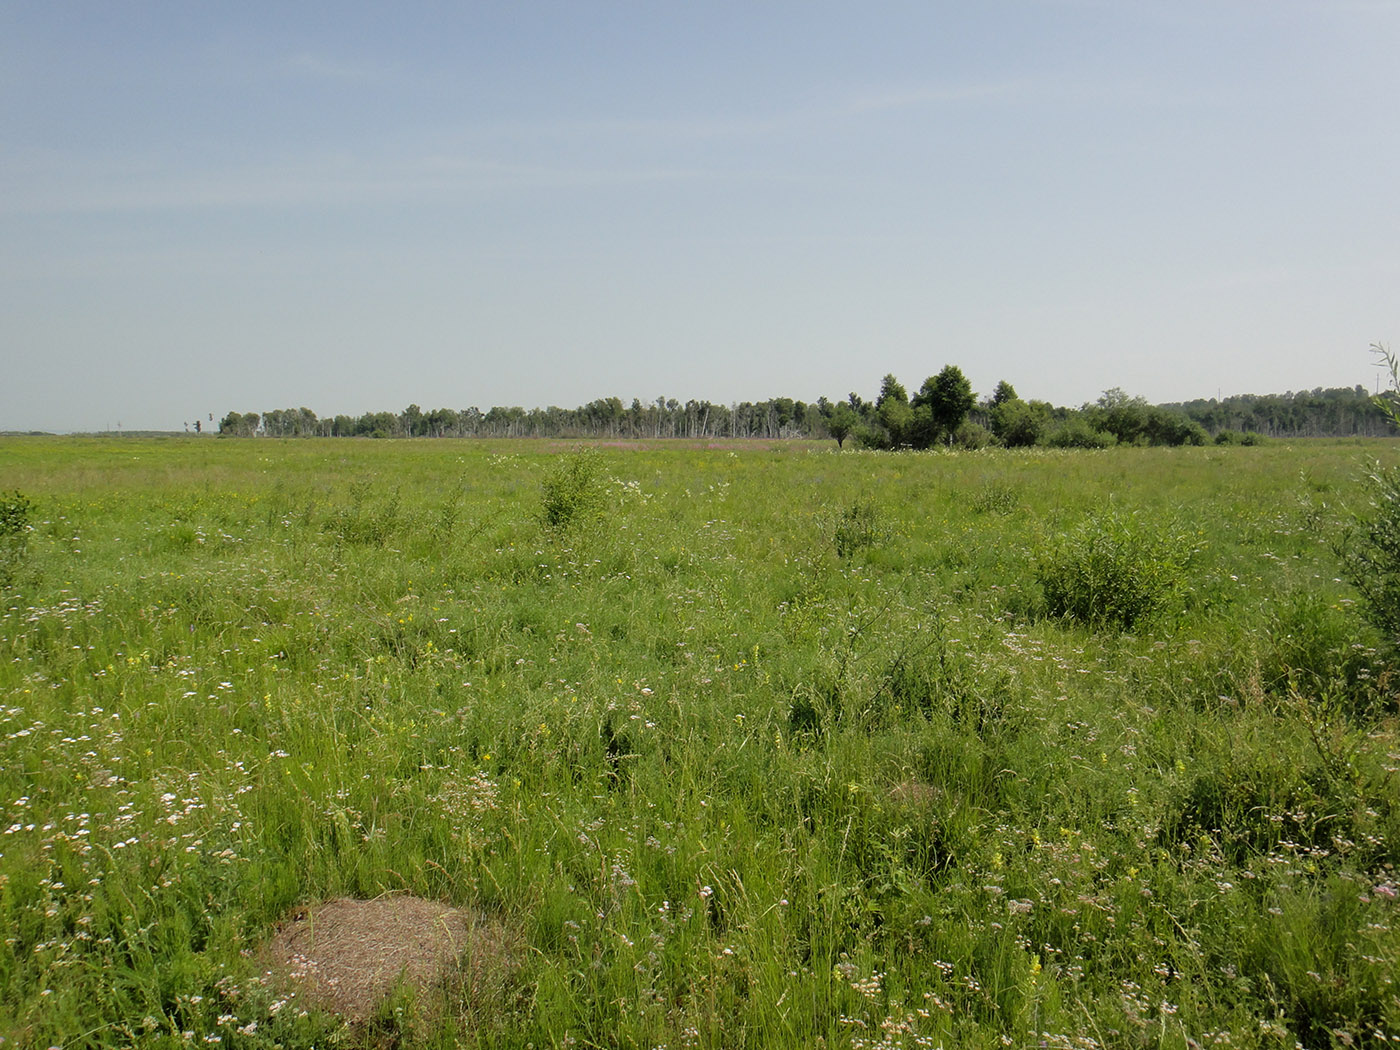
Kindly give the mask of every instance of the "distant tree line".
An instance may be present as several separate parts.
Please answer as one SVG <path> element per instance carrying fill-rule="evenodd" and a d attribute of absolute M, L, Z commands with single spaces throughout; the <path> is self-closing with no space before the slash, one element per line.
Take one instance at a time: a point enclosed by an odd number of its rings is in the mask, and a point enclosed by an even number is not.
<path fill-rule="evenodd" d="M 853 393 L 836 402 L 822 396 L 812 403 L 785 397 L 726 405 L 703 401 L 660 398 L 650 401 L 601 398 L 574 409 L 505 407 L 425 410 L 414 404 L 401 411 L 319 417 L 307 407 L 244 413 L 231 411 L 218 423 L 221 436 L 424 437 L 651 439 L 827 438 L 867 448 L 1087 447 L 1253 442 L 1265 437 L 1382 436 L 1396 433 L 1396 426 L 1362 386 L 1152 405 L 1117 388 L 1078 408 L 1057 407 L 1040 400 L 1023 400 L 1008 381 L 999 382 L 991 395 L 979 401 L 959 367 L 949 365 L 923 383 L 911 397 L 896 376 L 886 374 L 874 401 Z"/>
<path fill-rule="evenodd" d="M 424 410 L 414 403 L 399 413 L 380 411 L 357 416 L 318 417 L 308 408 L 272 410 L 261 414 L 230 412 L 220 423 L 220 433 L 236 436 L 486 437 L 599 438 L 761 438 L 826 437 L 821 404 L 785 398 L 725 405 L 702 401 L 659 398 L 649 403 L 634 399 L 629 407 L 617 397 L 599 399 L 574 409 L 506 407 Z"/>
<path fill-rule="evenodd" d="M 1166 409 L 1179 411 L 1199 423 L 1214 435 L 1227 430 L 1239 432 L 1252 431 L 1271 437 L 1350 436 L 1376 437 L 1395 434 L 1395 426 L 1385 411 L 1360 384 L 1350 388 L 1316 388 L 1312 390 L 1269 395 L 1236 395 L 1222 399 L 1198 400 L 1161 406 Z"/>

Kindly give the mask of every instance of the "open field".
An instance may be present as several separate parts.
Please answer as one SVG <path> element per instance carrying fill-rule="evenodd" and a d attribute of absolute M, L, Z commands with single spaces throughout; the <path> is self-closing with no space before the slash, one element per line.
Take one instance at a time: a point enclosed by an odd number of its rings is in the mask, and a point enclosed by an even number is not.
<path fill-rule="evenodd" d="M 6 1046 L 1033 1047 L 1400 1046 L 1400 752 L 1391 664 L 1331 551 L 1347 511 L 1365 505 L 1358 475 L 1393 443 L 1308 443 L 1107 452 L 839 453 L 829 444 L 710 448 L 663 443 L 582 451 L 534 442 L 11 439 L 0 441 L 0 494 L 25 493 L 33 529 L 0 602 L 0 1033 Z M 479 958 L 437 996 L 404 988 L 353 1026 L 311 1007 L 305 986 L 269 977 L 267 948 L 281 921 L 313 902 L 408 893 L 452 904 L 475 917 Z M 1086 600 L 1085 568 L 1118 573 Z"/>

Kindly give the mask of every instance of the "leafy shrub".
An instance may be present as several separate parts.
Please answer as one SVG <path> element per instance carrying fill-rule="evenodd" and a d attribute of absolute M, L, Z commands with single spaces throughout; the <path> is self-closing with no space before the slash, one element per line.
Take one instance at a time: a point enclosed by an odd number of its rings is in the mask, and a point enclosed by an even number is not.
<path fill-rule="evenodd" d="M 604 501 L 604 476 L 600 455 L 593 449 L 578 449 L 557 459 L 544 480 L 541 513 L 544 524 L 551 529 L 565 529 L 601 513 Z"/>
<path fill-rule="evenodd" d="M 337 508 L 327 519 L 324 528 L 337 537 L 341 543 L 383 546 L 402 524 L 400 491 L 396 488 L 383 499 L 379 499 L 375 483 L 372 479 L 360 479 L 349 484 L 349 504 Z"/>
<path fill-rule="evenodd" d="M 863 425 L 854 430 L 850 436 L 858 448 L 874 450 L 889 450 L 892 446 L 888 433 L 880 428 Z"/>
<path fill-rule="evenodd" d="M 29 514 L 32 507 L 31 501 L 22 493 L 15 491 L 11 496 L 0 497 L 0 537 L 27 536 Z"/>
<path fill-rule="evenodd" d="M 1400 469 L 1377 467 L 1364 479 L 1368 508 L 1357 515 L 1336 546 L 1344 577 L 1361 593 L 1367 618 L 1393 642 L 1400 641 Z"/>
<path fill-rule="evenodd" d="M 24 494 L 16 491 L 8 496 L 0 496 L 0 585 L 8 585 L 12 579 L 14 571 L 26 552 L 30 530 L 29 519 L 32 503 Z"/>
<path fill-rule="evenodd" d="M 992 431 L 1007 448 L 1033 447 L 1040 442 L 1050 422 L 1050 407 L 1044 402 L 1027 402 L 1014 397 L 993 405 L 989 413 Z"/>
<path fill-rule="evenodd" d="M 1172 531 L 1143 524 L 1138 518 L 1109 512 L 1089 519 L 1063 537 L 1037 568 L 1037 578 L 1043 590 L 1046 609 L 1051 615 L 1069 618 L 1097 627 L 1111 627 L 1128 630 L 1161 610 L 1179 590 L 1182 574 L 1195 551 L 1185 537 Z"/>
<path fill-rule="evenodd" d="M 995 443 L 996 439 L 991 431 L 979 424 L 971 421 L 963 421 L 953 434 L 952 441 L 956 447 L 967 450 L 979 450 L 987 447 Z"/>
<path fill-rule="evenodd" d="M 1328 797 L 1324 778 L 1300 753 L 1262 749 L 1252 753 L 1226 752 L 1218 746 L 1205 746 L 1194 764 L 1195 772 L 1176 786 L 1158 834 L 1159 844 L 1172 848 L 1198 841 L 1202 834 L 1214 836 L 1233 862 L 1242 863 L 1254 855 L 1266 855 L 1284 840 L 1310 847 L 1326 847 L 1337 828 L 1334 822 L 1311 820 L 1308 814 L 1334 812 L 1339 800 Z M 1343 812 L 1354 809 L 1354 799 L 1349 799 L 1340 807 Z"/>
<path fill-rule="evenodd" d="M 916 712 L 945 715 L 951 724 L 966 732 L 982 736 L 1018 728 L 1019 711 L 1010 702 L 1012 684 L 1003 667 L 982 673 L 967 659 L 951 651 L 940 636 L 937 645 L 927 650 L 901 654 L 892 661 L 885 673 L 885 691 L 894 704 L 895 713 Z"/>
<path fill-rule="evenodd" d="M 990 481 L 985 483 L 974 496 L 970 506 L 973 511 L 980 514 L 1009 514 L 1017 508 L 1019 501 L 1016 488 L 1005 481 Z"/>
<path fill-rule="evenodd" d="M 1117 444 L 1117 438 L 1113 435 L 1093 428 L 1087 419 L 1080 416 L 1073 416 L 1049 433 L 1045 439 L 1045 445 L 1052 448 L 1069 448 L 1102 449 Z"/>
<path fill-rule="evenodd" d="M 1278 695 L 1286 695 L 1290 689 L 1300 690 L 1309 695 L 1328 693 L 1347 698 L 1351 707 L 1363 705 L 1371 693 L 1379 672 L 1374 665 L 1377 652 L 1358 641 L 1355 623 L 1347 613 L 1320 595 L 1303 593 L 1276 603 L 1268 624 L 1267 644 L 1261 656 L 1259 670 L 1262 687 Z"/>
<path fill-rule="evenodd" d="M 879 511 L 874 501 L 867 498 L 857 500 L 838 516 L 834 525 L 833 540 L 838 557 L 845 559 L 859 552 L 877 545 L 883 533 L 879 520 Z"/>
<path fill-rule="evenodd" d="M 1136 442 L 1162 446 L 1204 446 L 1208 440 L 1208 434 L 1199 423 L 1177 412 L 1153 408 L 1147 411 L 1144 422 L 1144 429 Z"/>

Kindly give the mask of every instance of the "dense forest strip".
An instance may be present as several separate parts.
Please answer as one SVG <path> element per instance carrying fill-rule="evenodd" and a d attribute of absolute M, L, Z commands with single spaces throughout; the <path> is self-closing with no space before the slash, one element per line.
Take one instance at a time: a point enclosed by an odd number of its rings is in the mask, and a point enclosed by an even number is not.
<path fill-rule="evenodd" d="M 784 397 L 725 405 L 704 400 L 634 399 L 628 406 L 618 397 L 601 398 L 575 408 L 508 406 L 422 409 L 416 403 L 398 412 L 378 411 L 359 415 L 319 416 L 307 407 L 243 413 L 231 410 L 219 423 L 219 433 L 232 436 L 509 437 L 625 439 L 847 439 L 869 447 L 917 447 L 937 441 L 975 447 L 987 444 L 1071 446 L 1075 445 L 1228 443 L 1248 435 L 1269 438 L 1391 436 L 1396 431 L 1386 414 L 1362 386 L 1259 395 L 1251 394 L 1155 405 L 1115 389 L 1079 408 L 1058 407 L 1041 400 L 1022 401 L 1006 382 L 989 397 L 971 401 L 952 423 L 920 434 L 904 433 L 903 416 L 913 427 L 922 391 L 911 399 L 893 377 L 887 377 L 879 397 L 868 401 L 855 393 L 835 402 L 823 396 L 812 402 Z"/>

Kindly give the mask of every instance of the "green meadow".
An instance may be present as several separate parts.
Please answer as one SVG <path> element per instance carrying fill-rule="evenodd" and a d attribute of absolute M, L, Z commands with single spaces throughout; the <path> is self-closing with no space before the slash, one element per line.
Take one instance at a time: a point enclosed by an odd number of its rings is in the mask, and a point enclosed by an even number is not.
<path fill-rule="evenodd" d="M 1343 574 L 1336 547 L 1368 502 L 1361 475 L 1397 448 L 1383 441 L 1098 451 L 838 452 L 832 444 L 575 446 L 542 442 L 21 438 L 0 440 L 0 496 L 27 501 L 0 568 L 0 1035 L 3 1047 L 947 1047 L 1372 1047 L 1400 1045 L 1400 767 L 1394 657 Z M 497 946 L 436 992 L 402 988 L 355 1024 L 327 1011 L 269 967 L 266 945 L 289 915 L 320 901 L 414 894 L 478 915 Z"/>

